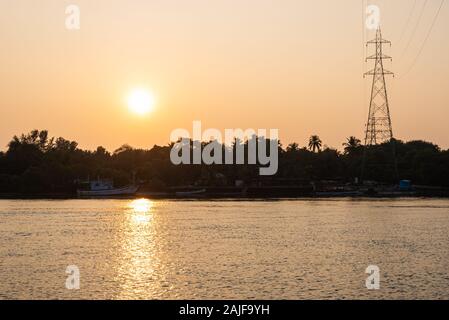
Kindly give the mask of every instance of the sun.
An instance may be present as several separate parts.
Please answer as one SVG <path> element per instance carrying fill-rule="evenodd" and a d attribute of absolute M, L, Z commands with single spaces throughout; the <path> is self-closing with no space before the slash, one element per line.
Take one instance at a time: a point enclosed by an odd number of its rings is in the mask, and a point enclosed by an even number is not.
<path fill-rule="evenodd" d="M 145 115 L 152 111 L 154 107 L 155 101 L 154 95 L 150 91 L 143 89 L 135 89 L 128 95 L 128 107 L 130 111 L 138 115 Z"/>

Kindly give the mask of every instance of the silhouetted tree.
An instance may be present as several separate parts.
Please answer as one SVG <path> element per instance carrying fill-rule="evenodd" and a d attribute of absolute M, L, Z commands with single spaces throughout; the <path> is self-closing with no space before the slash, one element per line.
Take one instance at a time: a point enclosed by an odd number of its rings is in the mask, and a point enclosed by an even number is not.
<path fill-rule="evenodd" d="M 314 135 L 310 137 L 308 146 L 311 151 L 314 152 L 317 150 L 320 151 L 322 146 L 322 142 L 318 135 Z"/>
<path fill-rule="evenodd" d="M 357 150 L 361 147 L 361 140 L 360 140 L 353 136 L 347 138 L 347 142 L 343 143 L 344 149 L 345 154 L 349 154 Z"/>
<path fill-rule="evenodd" d="M 299 149 L 299 145 L 296 143 L 292 143 L 288 145 L 286 151 L 289 152 L 297 152 Z"/>
<path fill-rule="evenodd" d="M 233 150 L 233 165 L 173 165 L 170 160 L 170 152 L 173 145 L 155 146 L 148 150 L 132 148 L 128 145 L 123 145 L 111 154 L 104 147 L 98 147 L 95 151 L 81 150 L 77 143 L 63 138 L 50 138 L 47 131 L 34 130 L 29 133 L 13 137 L 6 152 L 0 152 L 0 193 L 76 192 L 77 181 L 99 177 L 113 179 L 115 184 L 119 186 L 131 183 L 134 171 L 137 180 L 150 188 L 164 188 L 168 186 L 207 185 L 222 185 L 225 181 L 232 186 L 235 180 L 243 180 L 248 182 L 261 180 L 258 164 L 248 164 L 248 149 L 252 143 L 265 139 L 268 153 L 269 140 L 255 136 L 245 141 L 235 139 L 231 146 L 220 145 L 224 160 L 226 150 Z M 321 152 L 322 143 L 318 136 L 312 136 L 307 148 L 291 142 L 284 150 L 278 141 L 279 161 L 279 169 L 276 176 L 267 178 L 289 181 L 293 179 L 301 181 L 337 180 L 343 182 L 351 182 L 360 175 L 365 148 L 356 137 L 351 137 L 343 144 L 344 152 L 325 147 Z M 423 141 L 412 141 L 405 143 L 398 140 L 393 140 L 400 179 L 410 179 L 416 184 L 439 186 L 449 186 L 449 150 L 441 150 L 437 145 Z M 367 147 L 365 155 L 365 179 L 391 183 L 395 182 L 391 143 Z M 236 152 L 241 148 L 244 152 L 244 163 L 236 163 Z M 194 142 L 189 140 L 190 152 L 192 152 Z M 203 147 L 217 142 L 202 143 Z"/>

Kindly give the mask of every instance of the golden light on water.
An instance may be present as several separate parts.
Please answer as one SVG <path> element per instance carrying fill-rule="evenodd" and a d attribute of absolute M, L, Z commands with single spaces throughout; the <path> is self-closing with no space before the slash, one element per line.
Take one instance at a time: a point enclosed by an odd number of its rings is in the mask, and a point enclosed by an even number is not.
<path fill-rule="evenodd" d="M 119 276 L 117 280 L 120 284 L 121 290 L 117 297 L 119 299 L 125 299 L 130 297 L 129 292 L 132 292 L 132 297 L 140 297 L 151 298 L 154 290 L 158 289 L 153 280 L 155 276 L 155 271 L 158 265 L 159 261 L 157 257 L 155 245 L 155 224 L 158 220 L 154 218 L 155 203 L 148 199 L 143 198 L 128 201 L 125 205 L 121 229 L 122 231 L 119 270 Z M 136 289 L 136 283 L 140 283 L 140 287 Z"/>
<path fill-rule="evenodd" d="M 148 223 L 151 219 L 151 211 L 153 204 L 153 202 L 147 199 L 137 199 L 133 201 L 129 204 L 129 208 L 132 209 L 132 218 L 134 222 L 139 223 Z"/>

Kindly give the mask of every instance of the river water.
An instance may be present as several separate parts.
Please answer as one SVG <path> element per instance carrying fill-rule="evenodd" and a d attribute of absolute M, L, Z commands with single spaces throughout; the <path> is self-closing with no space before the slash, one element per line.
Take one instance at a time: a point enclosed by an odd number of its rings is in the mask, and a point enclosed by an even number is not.
<path fill-rule="evenodd" d="M 139 199 L 132 200 L 0 200 L 0 299 L 318 299 L 449 299 L 449 200 L 435 199 L 394 199 L 382 200 L 344 199 L 273 201 L 184 201 Z M 365 281 L 368 276 L 366 267 L 376 265 L 380 271 L 380 290 L 367 290 Z M 68 290 L 66 283 L 70 277 L 69 285 L 77 283 L 76 268 L 79 272 L 79 290 Z M 68 267 L 75 270 L 75 274 L 66 273 Z"/>

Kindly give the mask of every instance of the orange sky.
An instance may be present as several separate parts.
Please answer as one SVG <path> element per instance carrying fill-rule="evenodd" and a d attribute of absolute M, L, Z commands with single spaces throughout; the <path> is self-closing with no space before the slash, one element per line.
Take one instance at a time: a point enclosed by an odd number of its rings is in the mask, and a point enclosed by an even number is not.
<path fill-rule="evenodd" d="M 166 144 L 173 128 L 191 129 L 192 121 L 201 120 L 204 128 L 278 128 L 283 145 L 296 141 L 303 146 L 310 135 L 318 134 L 326 145 L 340 148 L 346 137 L 353 135 L 362 138 L 368 110 L 369 80 L 363 79 L 362 73 L 371 66 L 364 63 L 364 37 L 362 22 L 362 0 L 318 0 L 312 1 L 290 0 L 81 0 L 1 0 L 0 5 L 0 150 L 4 149 L 13 135 L 36 129 L 48 129 L 52 135 L 78 141 L 81 147 L 92 149 L 101 144 L 112 151 L 124 143 L 147 148 L 155 144 Z M 417 54 L 441 0 L 429 0 L 420 23 L 412 37 L 412 33 L 424 0 L 420 0 L 403 38 L 399 42 L 413 3 L 409 0 L 385 1 L 371 1 L 381 6 L 383 35 L 394 43 L 390 53 L 395 59 L 386 66 L 399 75 L 388 82 L 394 133 L 399 140 L 425 139 L 448 149 L 449 92 L 446 88 L 449 78 L 449 47 L 447 39 L 449 24 L 449 4 L 445 5 L 430 37 L 413 70 L 403 77 Z M 153 91 L 157 100 L 155 111 L 144 117 L 131 114 L 126 105 L 126 96 L 134 87 L 145 87 Z M 72 3 L 81 6 L 81 30 L 68 32 L 65 27 L 65 7 Z M 410 47 L 404 52 L 411 37 Z"/>

